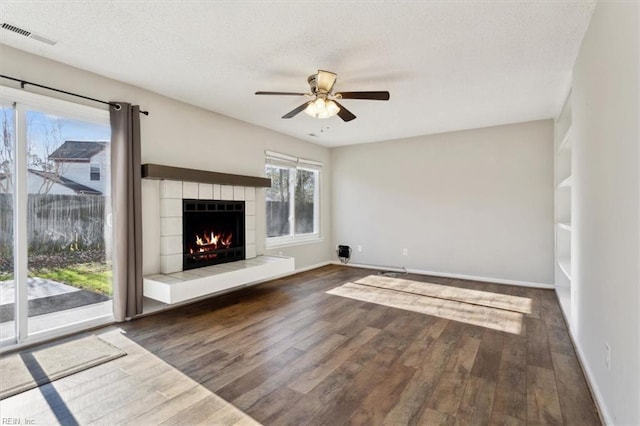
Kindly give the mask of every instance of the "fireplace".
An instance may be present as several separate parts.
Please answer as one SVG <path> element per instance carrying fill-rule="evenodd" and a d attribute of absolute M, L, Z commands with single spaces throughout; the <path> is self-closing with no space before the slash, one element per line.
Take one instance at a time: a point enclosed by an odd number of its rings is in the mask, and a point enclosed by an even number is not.
<path fill-rule="evenodd" d="M 245 201 L 231 201 L 183 199 L 183 270 L 187 270 L 217 264 L 245 259 Z"/>

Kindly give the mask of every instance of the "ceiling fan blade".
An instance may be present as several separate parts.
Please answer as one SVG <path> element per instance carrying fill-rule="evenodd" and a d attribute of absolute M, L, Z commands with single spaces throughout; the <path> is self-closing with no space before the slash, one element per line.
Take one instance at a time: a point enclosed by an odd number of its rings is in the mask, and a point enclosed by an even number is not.
<path fill-rule="evenodd" d="M 262 91 L 259 91 L 255 92 L 255 95 L 285 95 L 302 96 L 306 95 L 306 93 L 288 92 L 278 92 Z"/>
<path fill-rule="evenodd" d="M 310 102 L 306 102 L 283 116 L 282 117 L 283 119 L 287 119 L 291 118 L 295 116 L 301 112 L 307 107 Z"/>
<path fill-rule="evenodd" d="M 375 100 L 381 100 L 386 101 L 390 99 L 390 95 L 388 91 L 360 91 L 356 92 L 343 92 L 337 93 L 334 95 L 340 99 L 352 99 Z"/>
<path fill-rule="evenodd" d="M 330 93 L 337 78 L 337 74 L 328 71 L 318 70 L 317 76 L 317 80 L 316 84 L 318 89 L 326 91 L 328 93 Z"/>
<path fill-rule="evenodd" d="M 356 118 L 356 116 L 348 110 L 342 105 L 336 101 L 334 101 L 335 103 L 340 109 L 337 114 L 343 121 L 347 122 L 352 120 Z"/>

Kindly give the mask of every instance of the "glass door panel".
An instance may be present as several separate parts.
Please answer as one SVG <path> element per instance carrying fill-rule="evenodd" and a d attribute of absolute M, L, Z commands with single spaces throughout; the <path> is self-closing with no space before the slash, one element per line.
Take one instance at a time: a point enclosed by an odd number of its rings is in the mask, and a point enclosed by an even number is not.
<path fill-rule="evenodd" d="M 30 110 L 25 112 L 27 151 L 27 219 L 28 277 L 26 281 L 28 305 L 28 335 L 112 315 L 111 229 L 107 224 L 110 202 L 110 129 L 108 125 L 91 123 Z"/>

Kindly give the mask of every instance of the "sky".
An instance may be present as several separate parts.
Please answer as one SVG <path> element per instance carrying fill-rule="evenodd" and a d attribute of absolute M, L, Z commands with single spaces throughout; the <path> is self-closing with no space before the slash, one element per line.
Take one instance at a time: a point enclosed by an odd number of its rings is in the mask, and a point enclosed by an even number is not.
<path fill-rule="evenodd" d="M 110 125 L 90 123 L 72 119 L 64 118 L 53 115 L 35 111 L 28 111 L 26 115 L 27 125 L 27 134 L 30 152 L 41 157 L 45 157 L 47 152 L 51 153 L 67 140 L 86 141 L 110 141 Z M 8 126 L 12 134 L 15 135 L 13 122 L 9 121 Z M 11 113 L 11 108 L 3 107 L 2 109 L 3 113 Z"/>

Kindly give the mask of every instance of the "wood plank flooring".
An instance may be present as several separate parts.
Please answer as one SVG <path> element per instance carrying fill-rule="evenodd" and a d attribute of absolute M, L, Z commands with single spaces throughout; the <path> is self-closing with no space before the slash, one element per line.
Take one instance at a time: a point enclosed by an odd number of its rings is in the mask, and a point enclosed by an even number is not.
<path fill-rule="evenodd" d="M 442 278 L 410 275 L 400 278 L 473 290 L 531 299 L 530 313 L 524 313 L 520 335 L 471 324 L 325 293 L 341 285 L 367 277 L 376 271 L 339 266 L 328 266 L 180 308 L 92 332 L 128 352 L 127 356 L 1 401 L 1 418 L 19 418 L 39 424 L 91 424 L 120 425 L 190 424 L 351 425 L 520 425 L 529 424 L 600 425 L 596 409 L 574 352 L 556 298 L 552 291 Z M 476 294 L 480 300 L 487 294 L 454 291 L 450 294 Z"/>

